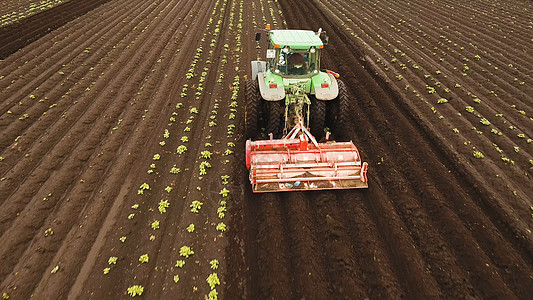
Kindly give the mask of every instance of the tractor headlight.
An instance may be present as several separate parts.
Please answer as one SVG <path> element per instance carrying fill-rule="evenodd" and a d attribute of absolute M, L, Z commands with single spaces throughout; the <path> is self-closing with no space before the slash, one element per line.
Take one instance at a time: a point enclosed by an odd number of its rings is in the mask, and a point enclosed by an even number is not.
<path fill-rule="evenodd" d="M 280 70 L 279 69 L 275 69 L 274 71 L 276 74 L 280 73 Z"/>
<path fill-rule="evenodd" d="M 289 46 L 285 46 L 283 49 L 284 54 L 285 53 L 288 53 L 290 49 L 290 47 Z"/>
<path fill-rule="evenodd" d="M 316 49 L 313 45 L 310 49 L 310 53 L 315 53 L 316 51 Z"/>
<path fill-rule="evenodd" d="M 315 69 L 313 72 L 313 73 L 317 74 L 318 72 L 319 71 Z"/>

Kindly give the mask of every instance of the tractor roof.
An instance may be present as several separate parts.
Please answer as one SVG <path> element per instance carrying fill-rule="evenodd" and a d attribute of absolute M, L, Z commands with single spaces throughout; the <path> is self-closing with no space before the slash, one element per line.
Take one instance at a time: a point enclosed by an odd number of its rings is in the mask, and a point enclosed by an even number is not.
<path fill-rule="evenodd" d="M 276 47 L 282 48 L 286 46 L 295 49 L 307 49 L 313 46 L 319 48 L 323 48 L 323 42 L 314 32 L 310 30 L 271 30 L 270 35 L 271 43 Z"/>

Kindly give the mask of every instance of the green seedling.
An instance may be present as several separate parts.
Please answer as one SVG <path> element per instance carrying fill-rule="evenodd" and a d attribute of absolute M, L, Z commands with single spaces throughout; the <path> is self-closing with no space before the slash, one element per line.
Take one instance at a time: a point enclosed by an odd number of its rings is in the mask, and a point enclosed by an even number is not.
<path fill-rule="evenodd" d="M 482 154 L 480 151 L 474 151 L 473 154 L 474 157 L 477 158 L 484 158 L 483 152 Z"/>
<path fill-rule="evenodd" d="M 215 287 L 217 286 L 215 285 L 220 285 L 220 283 L 219 279 L 217 275 L 217 273 L 211 273 L 206 280 L 209 285 L 212 291 Z"/>
<path fill-rule="evenodd" d="M 224 187 L 220 192 L 219 194 L 223 196 L 221 197 L 227 197 L 230 192 L 229 190 L 228 190 Z"/>
<path fill-rule="evenodd" d="M 190 247 L 186 246 L 182 246 L 180 249 L 179 253 L 181 257 L 182 256 L 188 258 L 190 256 L 194 254 L 194 252 Z"/>
<path fill-rule="evenodd" d="M 210 261 L 211 269 L 215 270 L 216 269 L 217 269 L 219 265 L 219 261 L 215 259 L 214 259 Z"/>
<path fill-rule="evenodd" d="M 179 268 L 181 268 L 185 265 L 185 261 L 183 260 L 177 260 L 176 264 L 175 266 Z"/>
<path fill-rule="evenodd" d="M 140 285 L 133 285 L 127 289 L 128 294 L 132 297 L 134 297 L 138 295 L 141 296 L 144 290 L 144 288 Z"/>
<path fill-rule="evenodd" d="M 154 230 L 159 229 L 160 222 L 157 220 L 155 220 L 155 221 L 151 223 L 151 228 Z"/>
<path fill-rule="evenodd" d="M 190 206 L 191 208 L 191 212 L 198 213 L 201 208 L 201 207 L 203 204 L 203 203 L 197 200 L 194 200 Z"/>
<path fill-rule="evenodd" d="M 139 261 L 142 263 L 147 263 L 149 262 L 149 258 L 148 254 L 144 254 L 140 256 Z"/>

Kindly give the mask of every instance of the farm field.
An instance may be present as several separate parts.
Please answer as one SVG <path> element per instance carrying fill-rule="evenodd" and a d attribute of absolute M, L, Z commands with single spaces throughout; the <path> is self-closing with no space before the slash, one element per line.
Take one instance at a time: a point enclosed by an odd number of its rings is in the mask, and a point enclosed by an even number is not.
<path fill-rule="evenodd" d="M 435 1 L 265 0 L 53 1 L 32 15 L 27 12 L 41 1 L 11 1 L 1 10 L 1 16 L 29 15 L 10 20 L 3 16 L 0 28 L 0 47 L 0 211 L 0 293 L 8 299 L 123 299 L 132 296 L 148 299 L 320 299 L 473 298 L 526 299 L 533 291 L 533 40 L 533 5 L 527 1 Z M 278 28 L 325 30 L 331 39 L 322 58 L 322 66 L 340 73 L 350 95 L 353 118 L 349 135 L 369 165 L 369 189 L 265 194 L 252 194 L 244 162 L 243 115 L 245 81 L 251 76 L 250 61 L 265 56 L 265 41 L 255 42 L 254 35 L 268 24 Z"/>

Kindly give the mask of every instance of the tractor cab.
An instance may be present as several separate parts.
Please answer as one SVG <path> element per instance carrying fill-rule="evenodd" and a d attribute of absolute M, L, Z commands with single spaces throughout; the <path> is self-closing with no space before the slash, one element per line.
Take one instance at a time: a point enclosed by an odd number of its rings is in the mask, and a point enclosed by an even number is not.
<path fill-rule="evenodd" d="M 328 39 L 324 32 L 320 29 L 316 32 L 309 30 L 272 30 L 267 26 L 266 32 L 267 40 L 266 60 L 252 61 L 252 78 L 258 79 L 262 98 L 268 101 L 276 101 L 284 99 L 289 94 L 294 94 L 296 88 L 300 93 L 312 95 L 321 100 L 331 100 L 336 98 L 339 91 L 334 73 L 320 71 L 320 56 L 325 44 L 327 46 Z M 261 40 L 261 33 L 256 33 L 256 41 Z"/>
<path fill-rule="evenodd" d="M 320 51 L 324 45 L 319 36 L 314 31 L 300 30 L 273 30 L 269 32 L 269 40 L 267 52 L 267 61 L 269 70 L 275 74 L 281 75 L 285 77 L 310 77 L 319 73 L 320 57 Z"/>

